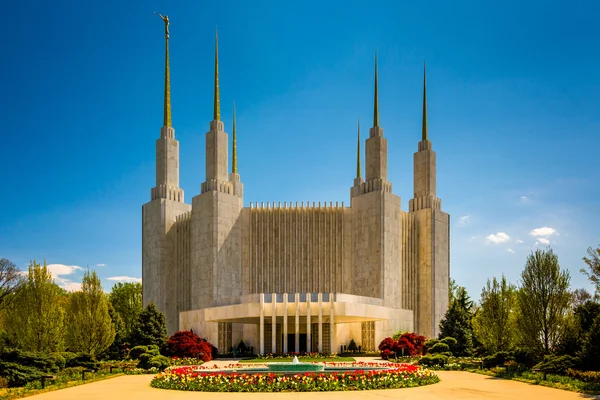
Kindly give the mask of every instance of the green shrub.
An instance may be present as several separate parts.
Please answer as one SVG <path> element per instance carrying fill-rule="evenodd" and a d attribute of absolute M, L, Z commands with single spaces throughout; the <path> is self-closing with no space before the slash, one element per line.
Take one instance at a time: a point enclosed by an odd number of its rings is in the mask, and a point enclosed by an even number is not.
<path fill-rule="evenodd" d="M 457 341 L 455 338 L 451 337 L 445 337 L 441 339 L 440 342 L 445 344 L 448 345 L 451 350 L 452 350 L 457 343 Z"/>
<path fill-rule="evenodd" d="M 443 355 L 449 357 L 453 357 L 453 356 L 452 352 L 444 352 L 440 353 L 435 353 L 438 354 Z"/>
<path fill-rule="evenodd" d="M 100 364 L 97 360 L 93 359 L 91 355 L 82 353 L 76 355 L 76 357 L 71 359 L 66 365 L 68 367 L 82 367 L 86 369 L 98 370 L 100 368 Z"/>
<path fill-rule="evenodd" d="M 443 353 L 448 352 L 450 351 L 450 347 L 447 344 L 440 342 L 435 344 L 429 349 L 428 353 L 434 354 L 437 353 Z"/>
<path fill-rule="evenodd" d="M 69 365 L 70 362 L 77 357 L 77 354 L 72 352 L 57 352 L 52 354 L 59 355 L 65 360 L 65 365 L 61 368 L 63 368 Z"/>
<path fill-rule="evenodd" d="M 148 352 L 148 346 L 135 346 L 130 350 L 129 357 L 132 359 L 139 359 L 141 355 Z"/>
<path fill-rule="evenodd" d="M 438 366 L 442 367 L 448 363 L 448 358 L 446 355 L 438 354 L 431 354 L 423 356 L 419 361 L 418 364 L 430 367 Z"/>
<path fill-rule="evenodd" d="M 600 372 L 596 371 L 582 371 L 571 369 L 567 369 L 565 372 L 566 375 L 574 379 L 586 382 L 595 383 L 600 383 Z"/>
<path fill-rule="evenodd" d="M 505 362 L 514 360 L 514 355 L 508 352 L 501 351 L 489 356 L 483 358 L 483 368 L 491 368 L 504 365 Z"/>
<path fill-rule="evenodd" d="M 153 345 L 146 346 L 148 347 L 148 351 L 154 352 L 154 351 L 158 352 L 160 349 L 158 345 L 153 344 Z"/>
<path fill-rule="evenodd" d="M 162 371 L 168 367 L 170 366 L 170 362 L 169 358 L 166 357 L 161 355 L 156 355 L 158 356 L 153 356 L 149 361 L 149 367 L 152 368 L 156 368 Z"/>
<path fill-rule="evenodd" d="M 44 372 L 35 367 L 23 365 L 14 362 L 0 361 L 0 376 L 6 379 L 8 387 L 19 387 L 36 380 L 40 379 Z"/>
<path fill-rule="evenodd" d="M 0 376 L 0 389 L 8 388 L 8 380 L 5 378 Z"/>
<path fill-rule="evenodd" d="M 358 349 L 358 347 L 355 342 L 352 338 L 349 344 L 347 349 L 350 351 L 357 351 Z"/>
<path fill-rule="evenodd" d="M 545 372 L 555 374 L 564 375 L 568 369 L 574 368 L 577 363 L 577 359 L 571 356 L 567 355 L 558 356 L 554 355 L 546 355 L 543 361 L 535 365 L 532 369 L 538 369 Z"/>
<path fill-rule="evenodd" d="M 427 350 L 428 350 L 436 344 L 440 342 L 438 339 L 430 339 L 426 341 L 424 345 Z"/>

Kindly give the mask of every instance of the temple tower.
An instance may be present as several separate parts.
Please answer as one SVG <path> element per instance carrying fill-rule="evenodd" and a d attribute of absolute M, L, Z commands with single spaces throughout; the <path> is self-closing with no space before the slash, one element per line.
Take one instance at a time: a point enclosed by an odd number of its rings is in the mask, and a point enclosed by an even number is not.
<path fill-rule="evenodd" d="M 362 181 L 360 167 L 360 155 L 357 161 L 357 177 L 351 190 L 352 226 L 352 240 L 354 247 L 352 258 L 352 294 L 382 298 L 386 306 L 400 308 L 401 269 L 399 264 L 401 259 L 401 198 L 392 193 L 392 184 L 388 181 L 387 140 L 379 123 L 377 55 L 375 57 L 374 96 L 374 117 L 365 148 L 366 180 Z M 391 337 L 398 321 L 379 321 L 377 325 L 377 340 L 381 340 L 387 335 Z"/>
<path fill-rule="evenodd" d="M 429 337 L 437 337 L 439 330 L 439 323 L 444 316 L 448 306 L 449 264 L 449 215 L 441 210 L 441 200 L 436 197 L 436 154 L 432 149 L 432 144 L 428 137 L 427 107 L 426 92 L 426 73 L 424 68 L 422 132 L 422 138 L 418 145 L 418 150 L 414 155 L 414 197 L 409 202 L 409 210 L 413 215 L 416 232 L 417 250 L 416 280 L 415 284 L 418 297 L 416 304 L 416 318 L 415 325 L 416 331 Z"/>
<path fill-rule="evenodd" d="M 221 121 L 218 60 L 218 36 L 217 34 L 215 44 L 214 104 L 213 119 L 210 123 L 210 128 L 206 135 L 206 179 L 201 185 L 201 193 L 192 199 L 191 230 L 191 287 L 195 289 L 191 299 L 190 308 L 195 309 L 209 307 L 218 299 L 235 297 L 242 294 L 241 270 L 242 262 L 242 230 L 240 217 L 243 206 L 243 188 L 237 169 L 236 134 L 235 121 L 233 129 L 234 141 L 232 172 L 228 174 L 228 136 Z M 216 324 L 208 325 L 203 333 L 208 338 L 215 338 L 218 334 Z"/>
<path fill-rule="evenodd" d="M 190 206 L 184 203 L 184 192 L 179 186 L 179 143 L 175 138 L 175 131 L 172 126 L 170 95 L 169 36 L 169 21 L 168 16 L 161 17 L 165 23 L 165 60 L 163 125 L 160 130 L 160 136 L 156 142 L 156 186 L 151 189 L 151 201 L 143 205 L 142 258 L 143 300 L 144 306 L 151 302 L 155 303 L 157 309 L 167 315 L 167 326 L 170 332 L 178 329 L 178 313 L 177 298 L 172 293 L 177 289 L 177 264 L 175 254 L 175 239 L 172 229 L 177 216 L 190 210 Z"/>

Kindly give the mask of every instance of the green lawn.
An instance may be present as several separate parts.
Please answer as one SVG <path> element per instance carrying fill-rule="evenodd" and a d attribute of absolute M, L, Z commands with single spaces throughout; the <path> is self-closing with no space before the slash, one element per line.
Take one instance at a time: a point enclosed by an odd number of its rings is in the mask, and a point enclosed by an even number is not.
<path fill-rule="evenodd" d="M 309 358 L 299 357 L 299 362 L 353 362 L 356 360 L 351 357 L 343 357 L 327 358 L 323 357 L 317 358 Z M 259 358 L 251 359 L 245 359 L 238 361 L 241 363 L 259 363 L 282 362 L 290 362 L 294 359 L 291 357 L 287 357 L 285 358 L 280 358 L 258 359 Z"/>

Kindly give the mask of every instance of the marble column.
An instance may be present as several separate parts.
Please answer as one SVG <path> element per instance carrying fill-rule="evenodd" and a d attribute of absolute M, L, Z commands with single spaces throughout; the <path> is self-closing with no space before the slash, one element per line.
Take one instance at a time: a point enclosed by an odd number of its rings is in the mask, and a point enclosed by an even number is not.
<path fill-rule="evenodd" d="M 308 354 L 312 351 L 311 346 L 311 312 L 310 307 L 311 309 L 311 304 L 310 293 L 306 293 L 307 299 L 307 336 L 306 334 L 307 346 L 306 346 Z"/>
<path fill-rule="evenodd" d="M 259 351 L 261 355 L 264 355 L 264 293 L 260 293 L 259 296 L 259 304 L 260 302 L 259 309 Z"/>
<path fill-rule="evenodd" d="M 287 314 L 288 298 L 288 294 L 284 292 L 283 313 L 283 352 L 284 354 L 288 352 L 288 327 Z"/>
<path fill-rule="evenodd" d="M 330 326 L 330 353 L 332 353 L 337 352 L 335 340 L 335 335 L 334 314 L 335 314 L 334 309 L 334 294 L 330 292 L 329 296 L 330 302 L 329 306 L 330 308 L 330 314 L 329 318 Z"/>
<path fill-rule="evenodd" d="M 295 304 L 296 308 L 295 317 L 295 352 L 299 354 L 300 348 L 300 319 L 299 321 L 300 314 L 299 293 L 295 293 Z"/>
<path fill-rule="evenodd" d="M 321 353 L 323 352 L 323 342 L 322 321 L 323 323 L 322 316 L 322 293 L 318 293 L 318 352 Z"/>
<path fill-rule="evenodd" d="M 276 300 L 276 293 L 272 293 L 272 332 L 271 330 L 272 335 L 271 352 L 274 354 L 278 353 L 277 352 L 276 321 L 277 323 L 276 316 L 276 311 L 277 307 Z"/>

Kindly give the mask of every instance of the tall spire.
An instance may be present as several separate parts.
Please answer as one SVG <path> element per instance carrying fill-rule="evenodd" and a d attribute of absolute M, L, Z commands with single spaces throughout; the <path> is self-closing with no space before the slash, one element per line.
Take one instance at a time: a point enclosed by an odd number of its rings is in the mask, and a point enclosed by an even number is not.
<path fill-rule="evenodd" d="M 218 64 L 218 31 L 216 31 L 215 52 L 215 66 L 214 89 L 214 113 L 213 120 L 220 121 L 220 102 L 219 87 Z"/>
<path fill-rule="evenodd" d="M 357 152 L 357 178 L 362 178 L 361 167 L 361 150 L 360 131 L 360 117 L 358 120 L 358 133 Z"/>
<path fill-rule="evenodd" d="M 373 126 L 378 128 L 379 124 L 379 119 L 378 98 L 378 67 L 377 52 L 375 52 L 375 63 L 374 96 L 374 119 Z"/>
<path fill-rule="evenodd" d="M 235 103 L 234 101 L 233 110 L 233 136 L 232 143 L 233 141 L 232 158 L 232 173 L 236 173 L 238 172 L 237 165 L 237 161 L 236 140 L 236 110 Z"/>
<path fill-rule="evenodd" d="M 164 111 L 163 126 L 168 127 L 172 127 L 171 111 L 170 94 L 170 77 L 169 54 L 169 19 L 168 15 L 163 16 L 160 14 L 155 13 L 164 21 L 165 25 L 165 38 L 166 42 L 165 53 L 165 69 L 164 92 Z"/>
<path fill-rule="evenodd" d="M 423 102 L 422 123 L 422 140 L 428 140 L 428 131 L 427 110 L 426 89 L 426 67 L 424 62 L 424 71 L 423 92 Z"/>

